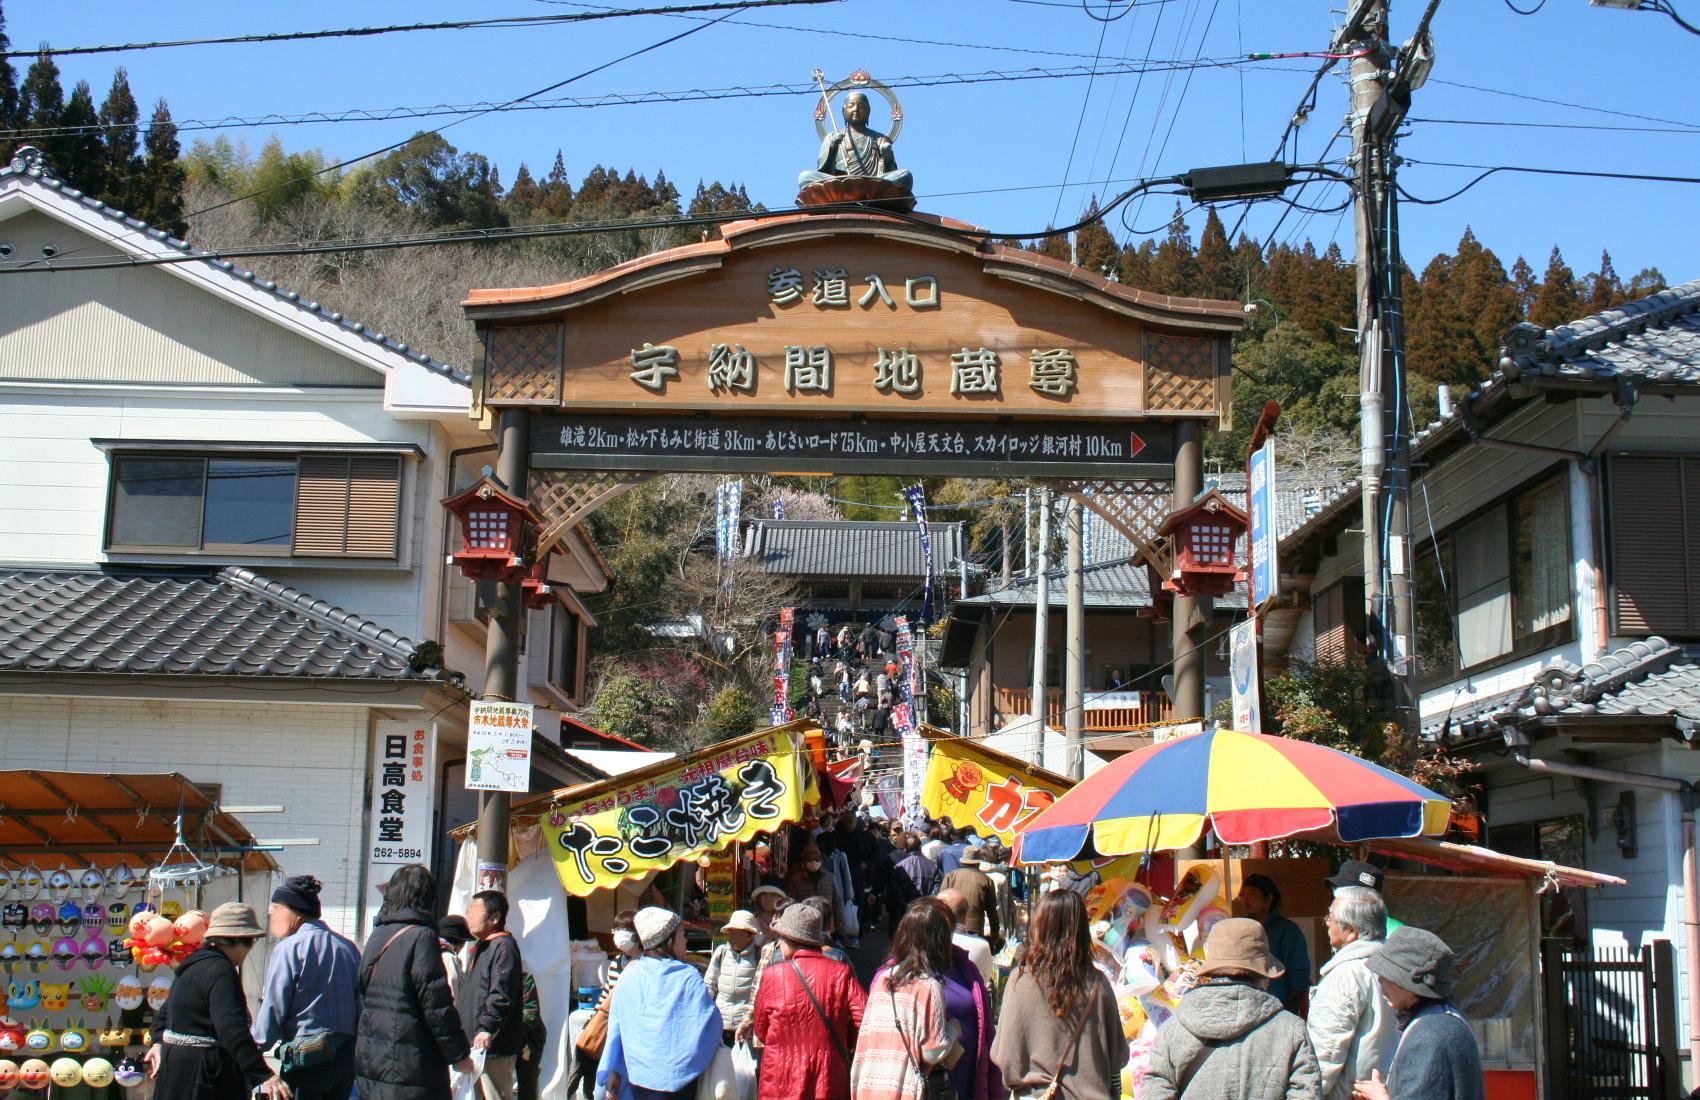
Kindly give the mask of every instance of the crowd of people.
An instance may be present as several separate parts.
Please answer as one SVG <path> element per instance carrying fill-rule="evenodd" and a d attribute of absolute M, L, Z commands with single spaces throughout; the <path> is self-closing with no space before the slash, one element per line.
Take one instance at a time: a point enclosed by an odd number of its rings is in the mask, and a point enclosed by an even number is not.
<path fill-rule="evenodd" d="M 622 912 L 614 919 L 612 957 L 596 1009 L 577 1032 L 571 1093 L 601 1100 L 686 1100 L 710 1077 L 736 1089 L 734 1048 L 753 1070 L 757 1100 L 1116 1100 L 1131 1052 L 1113 987 L 1097 961 L 1083 895 L 1059 880 L 1024 883 L 997 845 L 942 822 L 925 832 L 897 832 L 841 817 L 798 839 L 794 864 L 748 891 L 753 908 L 733 912 L 703 970 L 688 958 L 683 917 L 659 904 Z M 438 916 L 431 873 L 418 865 L 396 871 L 363 953 L 320 920 L 316 880 L 292 877 L 274 893 L 264 929 L 246 904 L 215 909 L 202 947 L 182 963 L 148 1057 L 157 1100 L 241 1100 L 254 1090 L 278 1100 L 450 1100 L 452 1073 L 474 1082 L 482 1100 L 533 1100 L 537 1057 L 550 1030 L 567 1021 L 543 1021 L 499 892 L 479 892 L 459 915 Z M 1139 1086 L 1143 1100 L 1481 1100 L 1484 1082 L 1472 1029 L 1450 1001 L 1452 952 L 1436 935 L 1389 921 L 1377 868 L 1350 860 L 1329 883 L 1335 892 L 1324 923 L 1333 953 L 1310 987 L 1308 952 L 1280 912 L 1280 888 L 1265 876 L 1247 876 L 1235 901 L 1243 916 L 1221 919 L 1208 930 L 1196 983 L 1158 1032 Z M 866 985 L 858 979 L 840 934 L 847 899 L 889 920 L 889 949 Z M 275 938 L 258 1018 L 250 1021 L 238 973 L 254 943 L 268 933 Z M 821 846 L 852 864 L 851 894 L 839 896 Z"/>
<path fill-rule="evenodd" d="M 883 742 L 892 731 L 892 712 L 903 694 L 899 677 L 904 674 L 893 632 L 882 625 L 843 623 L 835 633 L 827 623 L 821 623 L 808 638 L 807 683 L 799 713 L 822 722 L 836 748 L 846 748 L 863 739 Z"/>

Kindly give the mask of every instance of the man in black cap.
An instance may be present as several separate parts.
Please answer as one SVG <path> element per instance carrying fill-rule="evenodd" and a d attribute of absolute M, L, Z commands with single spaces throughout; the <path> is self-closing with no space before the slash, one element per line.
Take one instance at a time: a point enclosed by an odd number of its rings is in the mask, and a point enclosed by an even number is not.
<path fill-rule="evenodd" d="M 1467 1019 L 1450 1003 L 1452 952 L 1440 938 L 1424 930 L 1405 926 L 1390 934 L 1380 950 L 1370 957 L 1366 966 L 1378 979 L 1382 994 L 1399 1015 L 1400 1037 L 1386 1082 L 1375 1072 L 1370 1080 L 1355 1083 L 1353 1100 L 1484 1100 L 1484 1081 L 1478 1046 Z"/>
<path fill-rule="evenodd" d="M 360 951 L 350 940 L 330 930 L 321 919 L 320 882 L 309 875 L 289 878 L 274 891 L 268 911 L 269 932 L 276 942 L 268 963 L 262 1002 L 253 1026 L 253 1036 L 263 1051 L 277 1043 L 282 1078 L 299 1100 L 347 1100 L 355 1083 L 354 1038 L 358 1016 L 357 987 Z"/>
<path fill-rule="evenodd" d="M 1384 875 L 1381 869 L 1368 862 L 1354 859 L 1343 862 L 1335 875 L 1324 880 L 1330 887 L 1331 893 L 1345 887 L 1364 887 L 1382 895 L 1385 904 L 1385 895 L 1383 891 Z M 1386 933 L 1390 934 L 1405 925 L 1388 914 L 1386 921 Z"/>

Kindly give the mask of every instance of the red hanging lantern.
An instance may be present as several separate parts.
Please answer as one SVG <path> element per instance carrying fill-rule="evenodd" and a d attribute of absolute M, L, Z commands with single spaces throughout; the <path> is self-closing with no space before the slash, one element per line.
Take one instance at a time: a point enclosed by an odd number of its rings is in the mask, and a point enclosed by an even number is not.
<path fill-rule="evenodd" d="M 1249 527 L 1248 518 L 1216 490 L 1210 490 L 1191 504 L 1172 512 L 1157 534 L 1171 538 L 1172 556 L 1163 588 L 1182 597 L 1222 595 L 1232 591 L 1235 584 L 1245 579 L 1244 569 L 1237 560 L 1237 544 Z"/>
<path fill-rule="evenodd" d="M 440 503 L 460 521 L 462 534 L 460 549 L 452 555 L 452 560 L 469 579 L 519 583 L 528 575 L 526 559 L 539 521 L 526 502 L 503 491 L 488 475 L 464 491 Z"/>

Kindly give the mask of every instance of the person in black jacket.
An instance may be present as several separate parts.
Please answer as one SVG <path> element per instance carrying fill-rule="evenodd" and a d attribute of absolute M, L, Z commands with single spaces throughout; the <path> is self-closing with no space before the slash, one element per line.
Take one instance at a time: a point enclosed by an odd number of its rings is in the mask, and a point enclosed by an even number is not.
<path fill-rule="evenodd" d="M 270 1070 L 250 1033 L 251 1020 L 241 984 L 239 969 L 258 939 L 266 935 L 250 906 L 230 902 L 214 909 L 202 945 L 179 965 L 169 998 L 153 1023 L 160 1041 L 150 1047 L 145 1059 L 155 1080 L 153 1095 L 160 1100 L 245 1100 L 256 1087 L 273 1100 L 291 1100 L 291 1089 Z"/>
<path fill-rule="evenodd" d="M 359 982 L 362 996 L 355 1048 L 356 1089 L 361 1100 L 450 1100 L 449 1066 L 463 1073 L 473 1072 L 469 1043 L 457 1017 L 438 947 L 434 876 L 422 865 L 408 865 L 394 872 L 385 890 L 385 900 L 363 954 Z"/>
<path fill-rule="evenodd" d="M 484 1100 L 514 1100 L 516 1060 L 524 1044 L 523 1009 L 523 966 L 517 942 L 505 927 L 509 909 L 507 897 L 499 891 L 485 891 L 475 894 L 467 908 L 466 921 L 476 940 L 457 1000 L 461 1024 L 474 1050 L 485 1051 L 485 1065 L 480 1084 Z"/>

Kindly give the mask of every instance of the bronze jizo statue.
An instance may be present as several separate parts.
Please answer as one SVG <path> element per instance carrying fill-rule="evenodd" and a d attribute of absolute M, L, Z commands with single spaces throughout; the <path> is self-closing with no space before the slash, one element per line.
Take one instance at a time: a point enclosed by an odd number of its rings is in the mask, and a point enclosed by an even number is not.
<path fill-rule="evenodd" d="M 799 205 L 812 205 L 846 202 L 873 202 L 909 210 L 914 206 L 912 173 L 897 167 L 891 138 L 869 127 L 870 103 L 867 93 L 859 89 L 850 91 L 844 100 L 843 115 L 844 128 L 825 133 L 815 170 L 799 173 Z M 894 99 L 881 85 L 859 72 L 853 79 L 878 87 L 894 104 L 894 136 L 902 114 Z M 817 110 L 817 130 L 824 129 L 821 112 Z"/>

